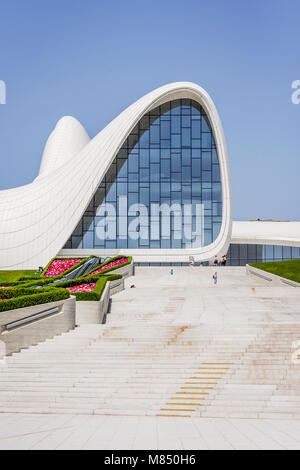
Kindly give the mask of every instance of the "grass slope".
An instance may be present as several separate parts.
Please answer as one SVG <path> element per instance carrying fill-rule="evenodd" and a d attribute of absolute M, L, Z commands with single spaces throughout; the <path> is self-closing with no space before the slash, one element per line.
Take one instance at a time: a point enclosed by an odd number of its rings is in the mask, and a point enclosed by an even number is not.
<path fill-rule="evenodd" d="M 35 270 L 10 270 L 12 271 L 6 270 L 0 270 L 0 282 L 14 282 L 18 281 L 21 277 L 35 277 Z"/>
<path fill-rule="evenodd" d="M 251 264 L 254 267 L 265 271 L 285 278 L 300 283 L 300 260 L 291 260 L 289 261 L 285 261 L 271 262 Z"/>

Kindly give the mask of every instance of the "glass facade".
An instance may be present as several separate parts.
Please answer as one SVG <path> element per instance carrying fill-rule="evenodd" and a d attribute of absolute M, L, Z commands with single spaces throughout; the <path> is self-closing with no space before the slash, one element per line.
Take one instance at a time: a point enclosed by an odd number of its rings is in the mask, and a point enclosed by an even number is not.
<path fill-rule="evenodd" d="M 220 231 L 222 219 L 222 193 L 219 162 L 215 141 L 209 120 L 202 107 L 194 100 L 182 99 L 164 104 L 154 109 L 144 116 L 125 141 L 79 223 L 64 248 L 109 249 L 115 248 L 142 249 L 174 249 L 197 248 L 211 244 L 217 237 Z"/>
<path fill-rule="evenodd" d="M 231 244 L 227 254 L 227 265 L 232 266 L 243 266 L 247 264 L 263 262 L 281 261 L 284 260 L 300 259 L 300 247 L 296 247 L 276 245 L 243 244 Z"/>
<path fill-rule="evenodd" d="M 272 245 L 246 244 L 231 244 L 227 253 L 227 266 L 244 266 L 247 264 L 263 262 L 267 262 L 287 260 L 300 259 L 300 247 L 296 247 Z M 146 266 L 150 267 L 161 266 L 190 266 L 188 262 L 183 263 L 135 263 L 135 266 Z M 198 266 L 201 264 L 204 266 L 208 266 L 209 262 L 196 262 L 194 266 Z"/>

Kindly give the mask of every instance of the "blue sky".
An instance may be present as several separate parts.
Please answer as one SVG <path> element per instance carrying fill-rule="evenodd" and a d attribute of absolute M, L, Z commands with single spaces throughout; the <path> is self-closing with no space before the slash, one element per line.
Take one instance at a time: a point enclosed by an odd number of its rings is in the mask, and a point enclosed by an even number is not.
<path fill-rule="evenodd" d="M 185 80 L 196 82 L 208 91 L 214 100 L 222 120 L 228 147 L 232 181 L 235 219 L 271 218 L 300 221 L 300 105 L 291 104 L 292 82 L 300 78 L 300 0 L 209 0 L 153 0 L 149 2 L 134 1 L 72 0 L 0 0 L 0 80 L 5 80 L 7 87 L 7 105 L 0 105 L 0 190 L 30 183 L 37 176 L 44 145 L 57 120 L 64 115 L 72 115 L 81 121 L 91 137 L 95 135 L 113 118 L 134 101 L 153 89 L 169 82 Z"/>

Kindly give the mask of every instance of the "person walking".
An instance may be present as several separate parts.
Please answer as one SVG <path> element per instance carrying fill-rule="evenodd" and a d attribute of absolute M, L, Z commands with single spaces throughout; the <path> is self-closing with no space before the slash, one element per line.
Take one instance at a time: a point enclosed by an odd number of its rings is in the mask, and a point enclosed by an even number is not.
<path fill-rule="evenodd" d="M 217 272 L 215 272 L 213 276 L 213 279 L 214 285 L 217 285 L 218 279 Z"/>
<path fill-rule="evenodd" d="M 218 257 L 219 256 L 215 255 L 214 260 L 214 266 L 216 266 L 217 268 L 218 264 Z"/>
<path fill-rule="evenodd" d="M 223 257 L 223 266 L 226 266 L 227 258 L 225 254 Z"/>

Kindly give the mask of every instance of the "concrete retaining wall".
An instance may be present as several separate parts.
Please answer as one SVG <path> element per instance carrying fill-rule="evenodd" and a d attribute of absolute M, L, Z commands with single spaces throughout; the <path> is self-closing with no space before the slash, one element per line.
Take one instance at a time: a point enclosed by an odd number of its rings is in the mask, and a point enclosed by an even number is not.
<path fill-rule="evenodd" d="M 122 274 L 124 280 L 126 278 L 134 275 L 134 267 L 133 262 L 130 264 L 112 271 L 106 274 Z"/>
<path fill-rule="evenodd" d="M 293 281 L 268 272 L 251 266 L 250 265 L 246 265 L 246 269 L 247 275 L 254 275 L 269 282 L 271 284 L 275 286 L 285 286 L 300 287 L 300 283 L 298 283 Z"/>
<path fill-rule="evenodd" d="M 109 282 L 110 286 L 110 295 L 113 295 L 118 293 L 119 292 L 123 291 L 125 287 L 124 286 L 124 278 L 123 278 L 121 279 L 120 279 L 112 281 Z"/>
<path fill-rule="evenodd" d="M 76 300 L 74 296 L 69 299 L 18 309 L 0 313 L 0 339 L 5 345 L 5 352 L 7 356 L 24 348 L 34 345 L 75 328 L 75 320 Z M 26 318 L 26 323 L 21 326 L 16 325 L 10 328 L 10 325 Z M 47 314 L 48 311 L 50 315 L 37 319 L 28 318 L 40 314 Z M 50 311 L 57 308 L 57 312 L 51 313 Z"/>
<path fill-rule="evenodd" d="M 107 282 L 104 290 L 101 297 L 100 301 L 76 301 L 76 325 L 91 324 L 101 324 L 103 321 L 104 315 L 108 312 L 110 296 L 115 294 L 120 291 L 124 290 L 124 279 L 120 279 L 116 280 Z"/>
<path fill-rule="evenodd" d="M 101 297 L 100 301 L 76 301 L 76 325 L 89 324 L 101 324 L 104 316 L 108 309 L 110 296 L 110 289 L 109 282 L 107 282 Z"/>

